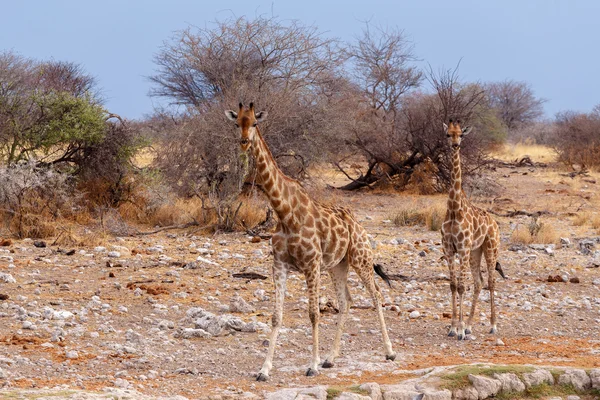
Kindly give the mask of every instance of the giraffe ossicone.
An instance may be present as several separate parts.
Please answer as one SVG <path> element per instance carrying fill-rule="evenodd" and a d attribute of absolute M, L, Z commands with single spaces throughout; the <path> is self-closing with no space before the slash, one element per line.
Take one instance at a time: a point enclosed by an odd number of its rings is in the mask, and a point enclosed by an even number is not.
<path fill-rule="evenodd" d="M 374 279 L 375 272 L 389 283 L 389 279 L 379 266 L 374 266 L 371 245 L 366 232 L 347 208 L 323 205 L 311 198 L 299 182 L 286 176 L 278 167 L 258 127 L 258 123 L 267 116 L 266 112 L 255 112 L 253 102 L 246 109 L 240 102 L 238 112 L 229 110 L 224 113 L 240 130 L 240 146 L 243 151 L 250 151 L 254 157 L 256 169 L 256 183 L 262 187 L 279 219 L 276 231 L 271 238 L 274 258 L 273 277 L 275 288 L 275 308 L 267 355 L 256 380 L 263 381 L 267 379 L 271 370 L 276 343 L 283 321 L 283 309 L 288 271 L 296 271 L 304 274 L 307 283 L 309 303 L 309 316 L 312 326 L 312 358 L 305 375 L 312 376 L 317 374 L 320 362 L 319 347 L 319 295 L 321 271 L 328 272 L 333 282 L 340 310 L 332 350 L 321 367 L 331 368 L 340 351 L 341 338 L 352 300 L 347 283 L 348 272 L 351 267 L 360 278 L 372 297 L 381 327 L 386 360 L 394 360 L 396 356 L 389 338 L 381 305 L 383 300 L 380 289 Z"/>
<path fill-rule="evenodd" d="M 445 220 L 441 228 L 444 257 L 448 265 L 450 273 L 450 284 L 452 303 L 452 321 L 448 336 L 457 336 L 458 340 L 465 339 L 472 331 L 472 325 L 482 284 L 481 258 L 483 254 L 486 262 L 491 311 L 490 315 L 491 333 L 497 333 L 496 316 L 494 270 L 505 276 L 498 262 L 500 239 L 498 224 L 486 211 L 472 205 L 462 189 L 462 181 L 460 159 L 460 150 L 462 138 L 470 132 L 471 128 L 461 129 L 459 120 L 454 123 L 451 119 L 448 125 L 444 123 L 443 127 L 452 150 L 452 159 L 451 180 Z M 468 274 L 469 268 L 474 282 L 473 299 L 468 320 L 465 327 L 463 316 L 463 300 Z M 458 277 L 457 275 L 455 258 L 458 258 Z"/>

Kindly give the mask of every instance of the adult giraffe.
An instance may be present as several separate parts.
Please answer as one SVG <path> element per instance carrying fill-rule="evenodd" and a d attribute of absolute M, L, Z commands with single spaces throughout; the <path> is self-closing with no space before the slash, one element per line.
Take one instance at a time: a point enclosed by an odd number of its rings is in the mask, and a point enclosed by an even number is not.
<path fill-rule="evenodd" d="M 371 247 L 366 232 L 347 208 L 326 206 L 310 198 L 299 182 L 288 177 L 279 169 L 257 125 L 267 116 L 266 111 L 255 112 L 252 102 L 247 109 L 240 103 L 238 112 L 226 111 L 226 116 L 235 123 L 241 134 L 240 145 L 243 151 L 251 150 L 257 169 L 257 183 L 261 185 L 279 219 L 277 229 L 272 238 L 272 247 L 274 256 L 273 273 L 275 288 L 275 310 L 272 320 L 273 329 L 271 333 L 266 359 L 257 377 L 258 382 L 267 380 L 271 368 L 277 339 L 283 320 L 283 308 L 288 271 L 298 271 L 305 275 L 308 291 L 310 320 L 312 324 L 312 358 L 306 376 L 318 375 L 319 355 L 319 292 L 321 271 L 328 271 L 334 284 L 340 310 L 337 325 L 337 329 L 331 352 L 323 364 L 323 368 L 330 368 L 339 354 L 341 336 L 350 308 L 351 298 L 347 284 L 347 276 L 350 266 L 356 272 L 371 295 L 379 318 L 387 361 L 396 357 L 389 339 L 381 305 L 383 299 L 374 277 L 374 271 L 389 283 L 389 279 L 379 265 L 374 265 Z"/>
<path fill-rule="evenodd" d="M 448 264 L 450 272 L 450 284 L 452 299 L 452 321 L 449 336 L 457 336 L 458 340 L 465 339 L 467 334 L 472 333 L 472 324 L 482 284 L 482 276 L 480 268 L 482 253 L 486 259 L 491 310 L 490 320 L 491 328 L 490 333 L 497 333 L 494 293 L 495 286 L 493 273 L 495 269 L 504 277 L 500 264 L 497 262 L 500 242 L 499 229 L 495 220 L 485 211 L 471 204 L 462 189 L 462 183 L 460 159 L 460 149 L 462 138 L 472 131 L 470 127 L 462 129 L 459 121 L 454 122 L 450 120 L 449 125 L 443 124 L 447 136 L 452 149 L 452 159 L 451 182 L 445 220 L 441 228 L 444 256 Z M 469 265 L 474 282 L 473 300 L 466 328 L 463 319 L 463 297 Z M 455 267 L 455 255 L 459 260 L 459 274 L 457 279 Z M 458 310 L 459 318 L 457 324 L 457 294 L 459 305 Z"/>

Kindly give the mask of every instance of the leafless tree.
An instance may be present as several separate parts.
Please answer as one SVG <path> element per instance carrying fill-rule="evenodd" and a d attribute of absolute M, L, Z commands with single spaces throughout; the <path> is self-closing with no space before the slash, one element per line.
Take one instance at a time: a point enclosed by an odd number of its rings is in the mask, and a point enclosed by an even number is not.
<path fill-rule="evenodd" d="M 501 125 L 486 105 L 483 87 L 461 83 L 456 70 L 429 71 L 427 78 L 432 92 L 410 91 L 419 84 L 422 75 L 406 63 L 413 58 L 406 55 L 405 46 L 399 46 L 398 32 L 393 33 L 395 40 L 387 38 L 388 32 L 383 32 L 384 38 L 375 42 L 367 31 L 364 36 L 371 37 L 370 43 L 383 44 L 379 51 L 364 52 L 361 60 L 361 70 L 367 72 L 365 76 L 378 76 L 377 85 L 369 84 L 370 80 L 365 79 L 362 84 L 368 100 L 357 115 L 353 129 L 354 136 L 349 140 L 350 145 L 367 160 L 366 170 L 354 178 L 340 163 L 335 164 L 353 181 L 341 189 L 351 190 L 371 185 L 377 181 L 393 179 L 401 187 L 416 179 L 427 180 L 428 190 L 442 190 L 449 181 L 449 162 L 447 158 L 447 142 L 442 130 L 442 123 L 450 118 L 462 119 L 479 129 L 465 143 L 463 154 L 466 175 L 485 164 L 484 152 L 493 142 L 495 136 L 501 137 L 503 133 Z M 400 56 L 384 58 L 393 61 L 394 66 L 387 69 L 379 54 L 389 54 L 400 51 Z M 377 75 L 377 71 L 395 70 L 395 73 Z M 404 59 L 404 70 L 398 65 Z M 405 79 L 402 84 L 398 79 Z"/>
<path fill-rule="evenodd" d="M 578 165 L 581 169 L 600 166 L 600 104 L 589 113 L 562 112 L 558 114 L 555 121 L 555 130 L 551 141 L 554 149 L 559 157 L 559 161 L 569 166 Z"/>
<path fill-rule="evenodd" d="M 532 123 L 538 119 L 543 115 L 543 105 L 545 100 L 536 97 L 530 85 L 524 82 L 520 82 L 512 80 L 505 80 L 507 81 L 487 83 L 485 87 L 491 107 L 497 111 L 499 117 L 510 131 Z"/>
<path fill-rule="evenodd" d="M 159 71 L 151 79 L 155 85 L 151 95 L 167 98 L 173 104 L 185 106 L 185 111 L 176 116 L 157 116 L 154 122 L 164 126 L 157 164 L 179 191 L 186 194 L 213 193 L 219 198 L 226 198 L 238 190 L 243 181 L 243 176 L 252 166 L 239 157 L 238 133 L 223 115 L 223 110 L 236 107 L 239 102 L 248 103 L 252 101 L 260 108 L 268 111 L 269 117 L 260 127 L 278 161 L 287 173 L 297 176 L 301 175 L 312 160 L 319 159 L 336 145 L 334 139 L 347 130 L 349 118 L 344 112 L 352 103 L 347 93 L 354 89 L 341 72 L 345 57 L 337 40 L 323 37 L 316 28 L 295 22 L 285 23 L 275 18 L 258 17 L 252 20 L 244 18 L 216 22 L 214 27 L 194 30 L 190 28 L 175 35 L 172 41 L 165 44 L 155 59 Z"/>

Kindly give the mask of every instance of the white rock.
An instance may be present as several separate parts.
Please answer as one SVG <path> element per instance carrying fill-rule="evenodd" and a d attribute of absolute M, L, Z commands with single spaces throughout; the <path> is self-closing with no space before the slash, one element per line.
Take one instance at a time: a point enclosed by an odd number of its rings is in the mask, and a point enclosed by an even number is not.
<path fill-rule="evenodd" d="M 94 251 L 98 253 L 106 252 L 107 248 L 102 246 L 98 246 L 94 248 Z"/>
<path fill-rule="evenodd" d="M 72 351 L 66 351 L 66 353 L 65 355 L 67 359 L 78 359 L 79 357 L 78 352 L 74 350 L 70 350 Z"/>
<path fill-rule="evenodd" d="M 600 369 L 594 369 L 590 371 L 589 375 L 591 379 L 591 384 L 593 389 L 600 389 Z"/>
<path fill-rule="evenodd" d="M 5 283 L 16 283 L 16 281 L 14 277 L 10 274 L 6 273 L 0 273 L 0 281 L 4 282 Z"/>
<path fill-rule="evenodd" d="M 117 251 L 112 251 L 108 252 L 107 256 L 113 258 L 117 258 L 121 257 L 121 253 Z"/>
<path fill-rule="evenodd" d="M 579 391 L 583 391 L 587 390 L 591 388 L 591 379 L 584 370 L 578 369 L 567 369 L 564 374 L 560 375 L 558 382 L 561 385 L 572 385 L 575 389 Z"/>
<path fill-rule="evenodd" d="M 72 318 L 74 315 L 73 313 L 65 310 L 61 310 L 57 311 L 54 311 L 52 315 L 52 318 L 58 320 L 64 320 Z"/>
<path fill-rule="evenodd" d="M 415 310 L 413 311 L 409 314 L 409 318 L 414 319 L 419 318 L 421 315 L 419 311 Z"/>
<path fill-rule="evenodd" d="M 203 263 L 214 266 L 219 266 L 219 264 L 213 261 L 208 259 L 201 256 L 198 256 L 196 260 Z"/>
<path fill-rule="evenodd" d="M 489 397 L 494 397 L 500 390 L 503 384 L 498 380 L 483 376 L 469 374 L 468 377 L 469 380 L 477 391 L 480 399 L 485 399 Z"/>
<path fill-rule="evenodd" d="M 230 303 L 229 308 L 231 312 L 244 313 L 251 313 L 255 312 L 255 309 L 249 304 L 237 293 L 231 299 Z"/>
<path fill-rule="evenodd" d="M 498 380 L 501 382 L 502 386 L 501 390 L 505 392 L 509 392 L 518 393 L 525 391 L 526 387 L 524 383 L 520 380 L 516 374 L 512 373 L 504 373 L 500 374 L 494 373 L 493 378 Z"/>
<path fill-rule="evenodd" d="M 552 386 L 554 383 L 554 379 L 552 375 L 549 371 L 542 369 L 538 369 L 533 372 L 529 373 L 523 373 L 523 380 L 527 388 L 532 388 L 530 387 L 541 385 L 539 384 L 546 383 Z"/>

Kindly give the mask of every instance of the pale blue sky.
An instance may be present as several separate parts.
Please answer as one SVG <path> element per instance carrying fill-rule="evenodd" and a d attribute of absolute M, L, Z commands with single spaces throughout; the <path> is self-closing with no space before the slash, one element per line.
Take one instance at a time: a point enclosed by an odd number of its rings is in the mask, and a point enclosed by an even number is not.
<path fill-rule="evenodd" d="M 94 1 L 72 0 L 35 1 L 29 0 L 1 0 L 0 7 L 3 17 L 0 26 L 0 50 L 13 50 L 27 57 L 73 61 L 82 64 L 87 71 L 97 77 L 106 99 L 107 109 L 129 118 L 138 118 L 152 111 L 153 105 L 164 100 L 150 99 L 147 95 L 151 85 L 146 77 L 154 72 L 153 57 L 163 42 L 171 37 L 173 32 L 191 25 L 210 26 L 210 21 L 235 16 L 275 15 L 283 19 L 294 19 L 317 26 L 327 35 L 349 41 L 362 30 L 361 21 L 370 20 L 373 24 L 399 26 L 414 43 L 416 55 L 435 69 L 454 67 L 461 58 L 460 76 L 467 80 L 482 81 L 512 79 L 530 82 L 537 95 L 548 100 L 544 107 L 549 117 L 562 110 L 588 111 L 600 101 L 600 1 L 596 0 L 389 0 L 349 1 L 307 0 L 294 1 L 232 0 L 169 0 Z"/>

